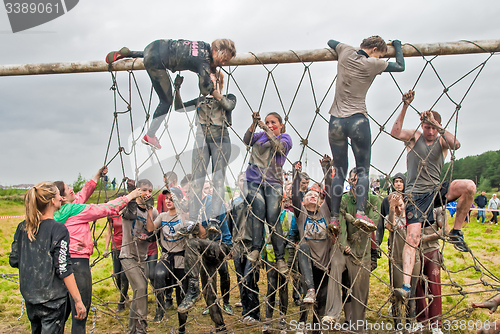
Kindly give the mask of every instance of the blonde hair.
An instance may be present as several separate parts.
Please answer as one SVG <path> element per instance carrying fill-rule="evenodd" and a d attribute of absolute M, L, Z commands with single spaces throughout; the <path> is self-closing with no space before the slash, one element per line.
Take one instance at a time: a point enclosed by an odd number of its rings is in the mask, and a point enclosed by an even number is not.
<path fill-rule="evenodd" d="M 42 216 L 52 199 L 56 197 L 58 190 L 54 183 L 46 181 L 44 181 L 29 189 L 25 195 L 26 225 L 26 231 L 30 240 L 33 241 L 38 231 Z"/>
<path fill-rule="evenodd" d="M 235 45 L 233 41 L 229 39 L 217 39 L 212 42 L 211 47 L 212 51 L 221 52 L 219 53 L 224 53 L 231 56 L 233 59 L 236 55 L 236 50 Z"/>

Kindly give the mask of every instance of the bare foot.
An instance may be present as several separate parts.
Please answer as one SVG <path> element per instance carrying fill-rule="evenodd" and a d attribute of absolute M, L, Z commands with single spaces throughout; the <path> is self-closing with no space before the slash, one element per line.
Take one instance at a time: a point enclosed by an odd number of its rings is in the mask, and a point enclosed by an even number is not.
<path fill-rule="evenodd" d="M 489 309 L 490 313 L 491 314 L 495 312 L 498 306 L 498 302 L 494 300 L 490 300 L 488 301 L 476 303 L 472 303 L 472 307 L 475 308 L 484 308 Z"/>
<path fill-rule="evenodd" d="M 480 334 L 496 334 L 500 333 L 500 322 L 496 321 L 493 323 L 491 323 L 489 329 L 486 329 L 482 328 L 477 330 L 477 333 Z"/>

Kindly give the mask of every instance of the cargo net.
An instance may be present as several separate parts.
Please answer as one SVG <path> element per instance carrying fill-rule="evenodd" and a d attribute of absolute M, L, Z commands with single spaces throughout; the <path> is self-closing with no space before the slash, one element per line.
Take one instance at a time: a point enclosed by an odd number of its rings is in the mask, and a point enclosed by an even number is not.
<path fill-rule="evenodd" d="M 190 274 L 199 265 L 201 280 L 197 277 L 203 298 L 187 313 L 186 332 L 206 333 L 225 329 L 237 332 L 268 330 L 299 330 L 300 322 L 305 322 L 305 329 L 312 329 L 313 317 L 320 321 L 329 312 L 326 291 L 342 288 L 342 297 L 333 302 L 344 306 L 351 304 L 353 321 L 360 304 L 366 310 L 366 328 L 390 332 L 398 329 L 393 322 L 414 326 L 424 313 L 429 312 L 429 302 L 443 300 L 441 321 L 469 321 L 471 314 L 469 294 L 492 297 L 500 287 L 500 280 L 474 256 L 474 249 L 464 253 L 456 252 L 445 233 L 439 233 L 439 253 L 442 260 L 430 259 L 417 250 L 421 262 L 434 262 L 440 271 L 441 282 L 430 282 L 423 265 L 412 277 L 420 279 L 421 296 L 412 295 L 408 303 L 402 303 L 393 297 L 395 276 L 402 277 L 401 264 L 397 264 L 385 241 L 377 248 L 379 267 L 372 271 L 371 262 L 361 260 L 371 255 L 370 233 L 360 231 L 356 237 L 366 241 L 364 256 L 344 255 L 350 259 L 351 270 L 341 278 L 330 269 L 331 255 L 328 264 L 320 263 L 301 244 L 308 244 L 309 240 L 289 240 L 291 214 L 280 214 L 281 221 L 271 222 L 256 209 L 252 209 L 261 198 L 249 196 L 248 189 L 236 189 L 239 174 L 247 169 L 252 148 L 243 142 L 244 133 L 252 121 L 252 112 L 259 112 L 263 118 L 272 110 L 282 115 L 287 132 L 295 143 L 288 156 L 283 170 L 290 171 L 295 161 L 301 161 L 303 169 L 309 172 L 312 184 L 322 190 L 325 179 L 318 161 L 326 154 L 331 154 L 327 142 L 328 112 L 334 96 L 336 63 L 303 63 L 297 55 L 297 64 L 242 66 L 225 68 L 225 93 L 233 93 L 239 99 L 232 114 L 233 125 L 228 127 L 232 151 L 231 158 L 220 156 L 227 168 L 224 178 L 223 212 L 223 222 L 234 221 L 232 232 L 233 252 L 220 239 L 210 246 L 197 242 L 196 236 L 186 237 L 185 256 L 191 251 L 196 257 L 196 265 L 184 268 L 183 275 L 166 265 L 171 278 L 165 286 L 153 286 L 154 275 L 151 271 L 169 256 L 159 251 L 158 259 L 147 261 L 144 277 L 149 283 L 149 327 L 171 332 L 181 331 L 175 306 L 183 300 Z M 402 73 L 385 73 L 376 79 L 368 95 L 367 103 L 372 132 L 372 172 L 385 179 L 386 189 L 397 171 L 405 172 L 405 145 L 390 135 L 390 129 L 402 106 L 401 97 L 409 88 L 416 91 L 415 101 L 409 107 L 405 122 L 406 128 L 416 128 L 422 111 L 435 109 L 441 112 L 443 127 L 457 136 L 461 109 L 483 70 L 495 53 L 487 55 L 461 56 L 473 58 L 477 66 L 463 70 L 456 57 L 423 56 L 406 60 L 406 71 Z M 124 179 L 116 191 L 101 192 L 108 200 L 124 190 L 126 177 L 136 180 L 144 176 L 143 171 L 152 168 L 158 179 L 170 171 L 175 171 L 179 181 L 193 170 L 202 158 L 191 159 L 198 148 L 195 142 L 197 127 L 196 112 L 174 111 L 172 107 L 157 135 L 164 149 L 160 150 L 149 148 L 140 142 L 146 132 L 156 105 L 156 95 L 152 88 L 143 93 L 140 88 L 148 85 L 146 78 L 132 70 L 127 74 L 111 73 L 115 110 L 105 158 L 105 165 L 120 165 Z M 108 277 L 98 277 L 94 268 L 110 268 L 109 261 L 96 246 L 93 263 L 94 278 L 92 308 L 95 320 L 110 321 L 105 315 L 115 318 L 126 331 L 128 312 L 116 313 L 120 291 L 100 293 L 101 287 L 112 285 L 121 274 L 117 272 Z M 249 223 L 255 219 L 265 225 L 266 237 L 258 262 L 252 263 L 247 259 L 251 243 L 241 241 L 242 223 Z M 278 273 L 269 234 L 274 234 L 275 241 L 285 243 L 286 261 L 290 270 L 285 276 Z M 305 274 L 298 262 L 301 255 L 312 272 L 316 292 L 310 296 L 304 280 Z M 189 86 L 197 90 L 197 76 L 184 71 L 183 98 L 188 101 Z M 273 191 L 281 196 L 282 187 L 259 185 L 252 193 L 262 193 L 268 202 Z M 318 215 L 312 215 L 302 208 L 292 207 L 309 217 L 310 229 L 325 229 Z M 95 244 L 101 245 L 106 226 L 93 223 L 92 228 Z M 232 217 L 237 200 L 241 193 L 245 205 L 244 218 Z M 379 205 L 370 207 L 374 222 L 378 224 L 382 199 L 385 195 L 380 191 L 377 195 Z M 291 206 L 291 174 L 284 183 L 285 206 Z M 450 150 L 451 163 L 444 172 L 443 182 L 452 180 L 455 151 Z M 173 310 L 164 302 L 155 304 L 176 287 Z M 330 313 L 339 327 L 350 332 L 353 327 L 342 327 L 346 315 Z M 164 308 L 164 316 L 156 324 L 152 322 L 157 307 Z M 215 181 L 213 169 L 202 163 L 208 181 Z M 195 223 L 209 220 L 204 214 L 206 207 L 202 205 Z M 189 200 L 203 201 L 203 194 L 191 192 Z M 284 235 L 274 233 L 276 224 L 283 224 Z M 239 300 L 246 305 L 243 310 L 234 306 Z M 360 289 L 368 293 L 366 275 L 369 275 L 369 299 Z M 412 300 L 422 304 L 412 311 Z M 233 314 L 224 306 L 229 299 Z M 214 151 L 221 142 L 213 138 Z M 429 323 L 438 320 L 435 316 L 427 318 Z M 176 196 L 176 207 L 184 200 Z M 168 151 L 169 159 L 159 154 Z M 165 187 L 155 192 L 155 198 Z M 132 300 L 132 288 L 127 294 Z M 202 315 L 208 308 L 210 315 Z M 214 189 L 213 198 L 219 194 Z M 347 216 L 341 213 L 340 220 Z"/>

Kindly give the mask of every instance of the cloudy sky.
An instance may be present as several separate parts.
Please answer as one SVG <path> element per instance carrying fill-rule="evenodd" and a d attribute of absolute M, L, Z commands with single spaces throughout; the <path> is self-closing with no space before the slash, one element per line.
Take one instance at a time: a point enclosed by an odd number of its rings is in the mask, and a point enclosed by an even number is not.
<path fill-rule="evenodd" d="M 326 42 L 331 38 L 356 46 L 366 37 L 377 34 L 388 40 L 397 39 L 411 44 L 475 40 L 500 39 L 500 3 L 494 0 L 470 2 L 461 0 L 380 2 L 372 1 L 298 1 L 294 0 L 248 1 L 175 1 L 84 0 L 68 13 L 48 23 L 24 32 L 12 34 L 5 9 L 0 9 L 0 65 L 11 64 L 103 60 L 107 52 L 126 46 L 140 51 L 153 40 L 165 38 L 212 41 L 217 38 L 233 38 L 239 52 L 256 52 L 315 49 L 326 47 Z M 60 179 L 72 183 L 80 172 L 87 180 L 104 163 L 113 122 L 114 104 L 110 73 L 87 73 L 16 77 L 0 77 L 0 141 L 1 145 L 0 184 L 9 185 Z M 308 77 L 298 87 L 305 69 L 303 64 L 281 64 L 272 72 L 278 90 L 271 81 L 264 92 L 268 71 L 274 66 L 250 66 L 236 68 L 228 89 L 238 97 L 238 103 L 233 115 L 231 180 L 244 166 L 245 151 L 236 134 L 242 136 L 251 119 L 251 111 L 290 113 L 288 130 L 295 143 L 289 157 L 292 161 L 302 158 L 310 174 L 319 176 L 317 168 L 318 155 L 310 149 L 302 151 L 299 135 L 305 138 L 310 130 L 309 143 L 318 153 L 329 153 L 326 121 L 320 117 L 313 123 L 316 98 L 322 116 L 327 119 L 334 92 L 328 89 L 336 73 L 336 61 L 310 65 L 312 87 Z M 463 146 L 457 153 L 458 158 L 498 149 L 499 113 L 497 99 L 500 93 L 500 61 L 495 55 L 488 63 L 463 102 L 458 118 L 457 135 Z M 150 151 L 138 142 L 136 153 L 122 159 L 126 175 L 148 170 L 158 185 L 162 170 L 154 162 L 160 160 L 163 170 L 189 171 L 190 147 L 189 123 L 185 114 L 173 113 L 160 142 L 164 147 L 152 161 L 147 159 Z M 425 64 L 423 59 L 407 58 L 405 72 L 394 74 L 394 80 L 387 72 L 376 78 L 367 96 L 368 113 L 390 131 L 395 116 L 390 118 L 401 100 L 400 89 L 406 91 L 413 87 Z M 440 56 L 433 64 L 445 86 L 449 86 L 486 59 L 488 55 Z M 372 165 L 385 172 L 405 170 L 405 158 L 398 160 L 404 145 L 382 133 L 373 146 Z M 443 91 L 443 85 L 429 65 L 416 86 L 415 109 L 423 111 L 433 106 Z M 134 134 L 136 139 L 145 121 L 145 114 L 137 90 L 132 88 L 132 111 Z M 184 72 L 183 96 L 186 100 L 198 96 L 196 74 Z M 475 72 L 449 90 L 449 96 L 455 101 L 461 101 L 474 77 Z M 146 73 L 138 70 L 135 74 L 141 94 L 148 106 L 151 86 Z M 120 134 L 123 145 L 130 149 L 131 126 L 128 116 L 119 116 Z M 444 96 L 434 107 L 447 123 L 456 107 Z M 110 163 L 110 175 L 120 180 L 123 176 L 121 160 L 117 158 Z M 128 96 L 128 73 L 118 74 L 119 89 Z M 117 140 L 115 131 L 111 137 L 108 160 L 116 154 Z M 411 112 L 404 125 L 413 129 L 418 123 L 416 113 Z M 372 139 L 378 134 L 379 128 L 372 120 Z M 176 152 L 182 152 L 181 164 L 174 165 Z M 118 110 L 125 110 L 125 103 L 118 103 Z M 448 126 L 455 132 L 455 118 Z M 158 101 L 153 95 L 151 110 Z"/>

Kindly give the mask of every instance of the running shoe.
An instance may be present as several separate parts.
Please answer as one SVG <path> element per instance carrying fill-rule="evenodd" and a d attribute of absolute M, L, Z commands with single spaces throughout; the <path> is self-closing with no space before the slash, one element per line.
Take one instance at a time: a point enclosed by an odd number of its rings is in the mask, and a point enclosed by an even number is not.
<path fill-rule="evenodd" d="M 156 136 L 152 138 L 146 134 L 141 141 L 145 144 L 150 146 L 156 149 L 160 149 L 162 148 L 157 137 Z"/>

